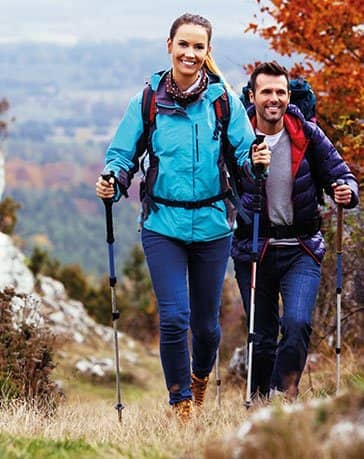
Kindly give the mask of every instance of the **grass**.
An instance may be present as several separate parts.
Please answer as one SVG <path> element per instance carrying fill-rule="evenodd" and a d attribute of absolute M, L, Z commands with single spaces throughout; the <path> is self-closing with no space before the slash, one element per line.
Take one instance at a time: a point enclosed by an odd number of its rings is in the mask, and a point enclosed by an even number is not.
<path fill-rule="evenodd" d="M 100 457 L 116 457 L 139 458 L 203 457 L 203 447 L 211 436 L 215 438 L 231 430 L 246 417 L 240 398 L 236 393 L 231 392 L 228 399 L 224 400 L 224 407 L 219 411 L 211 399 L 207 405 L 208 410 L 192 421 L 190 425 L 181 428 L 174 418 L 168 405 L 160 399 L 146 397 L 138 404 L 126 403 L 121 425 L 119 424 L 116 411 L 110 403 L 98 401 L 62 404 L 54 416 L 47 417 L 42 413 L 20 403 L 10 403 L 7 407 L 2 409 L 0 424 L 1 431 L 0 444 L 2 448 L 9 448 L 9 440 L 22 439 L 11 444 L 20 454 L 13 457 L 33 457 L 28 455 L 20 455 L 25 446 L 28 453 L 36 444 L 40 446 L 40 453 L 35 457 L 59 457 L 71 458 L 74 451 L 78 451 L 78 457 L 91 457 L 95 450 Z M 53 455 L 47 456 L 48 449 L 53 450 Z M 42 456 L 43 449 L 47 453 Z"/>
<path fill-rule="evenodd" d="M 88 459 L 100 457 L 97 450 L 81 440 L 69 441 L 71 440 L 56 441 L 39 438 L 32 439 L 24 438 L 17 438 L 10 436 L 0 435 L 0 457 L 10 459 L 32 459 L 37 458 L 41 459 L 45 458 L 74 459 L 83 458 Z"/>
<path fill-rule="evenodd" d="M 226 443 L 244 421 L 252 420 L 260 407 L 255 405 L 248 411 L 244 408 L 245 388 L 243 383 L 230 383 L 222 364 L 222 403 L 220 409 L 216 403 L 216 387 L 213 376 L 209 384 L 205 409 L 187 425 L 182 427 L 177 423 L 169 406 L 160 368 L 159 359 L 155 357 L 146 364 L 149 368 L 149 379 L 140 384 L 139 378 L 135 384 L 122 382 L 122 401 L 125 406 L 121 425 L 114 407 L 115 401 L 115 381 L 103 385 L 96 381 L 81 379 L 66 364 L 59 368 L 57 376 L 65 381 L 66 398 L 59 406 L 55 413 L 48 415 L 23 403 L 15 401 L 4 403 L 0 410 L 0 458 L 69 459 L 77 458 L 184 459 L 216 459 L 231 458 L 233 454 Z M 284 446 L 293 454 L 296 444 L 302 445 L 296 451 L 317 452 L 326 430 L 322 426 L 335 415 L 329 410 L 309 414 L 301 421 L 296 417 L 285 419 L 278 404 L 273 404 L 274 409 L 279 421 L 276 425 L 266 425 L 258 447 L 251 447 L 249 458 L 289 457 L 281 453 Z M 306 370 L 302 379 L 300 399 L 306 402 L 317 396 L 329 398 L 335 391 L 335 355 L 321 358 L 319 365 Z M 364 369 L 349 349 L 344 349 L 342 357 L 342 387 L 364 393 Z M 313 437 L 317 433 L 312 427 L 312 423 L 320 428 L 321 436 Z M 349 404 L 342 402 L 338 410 L 343 410 Z M 309 440 L 312 448 L 303 448 Z M 292 433 L 292 427 L 297 434 Z"/>

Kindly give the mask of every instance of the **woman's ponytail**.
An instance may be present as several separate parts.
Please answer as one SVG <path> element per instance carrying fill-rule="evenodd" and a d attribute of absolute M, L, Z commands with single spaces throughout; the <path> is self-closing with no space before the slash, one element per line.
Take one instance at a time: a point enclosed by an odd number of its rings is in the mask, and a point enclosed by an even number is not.
<path fill-rule="evenodd" d="M 222 80 L 224 84 L 227 88 L 230 88 L 230 86 L 227 82 L 221 71 L 217 65 L 214 59 L 211 54 L 212 53 L 208 53 L 205 59 L 204 65 L 205 67 L 209 72 L 219 76 Z"/>

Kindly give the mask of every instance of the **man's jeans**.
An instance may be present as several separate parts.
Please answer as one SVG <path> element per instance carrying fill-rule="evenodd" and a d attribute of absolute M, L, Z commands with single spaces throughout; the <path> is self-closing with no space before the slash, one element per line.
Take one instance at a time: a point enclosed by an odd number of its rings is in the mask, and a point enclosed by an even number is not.
<path fill-rule="evenodd" d="M 193 243 L 188 244 L 183 241 L 170 238 L 148 230 L 142 229 L 142 242 L 158 303 L 160 320 L 160 354 L 167 387 L 169 391 L 171 404 L 175 403 L 184 399 L 192 399 L 191 388 L 191 368 L 190 355 L 188 347 L 188 330 L 191 326 L 192 336 L 192 369 L 196 376 L 203 378 L 210 373 L 214 364 L 220 340 L 219 312 L 224 278 L 231 245 L 231 236 L 214 241 Z"/>
<path fill-rule="evenodd" d="M 306 360 L 311 331 L 311 320 L 320 282 L 320 266 L 299 246 L 270 246 L 262 262 L 257 267 L 256 298 L 255 306 L 252 378 L 252 392 L 265 396 L 269 394 L 270 388 L 276 388 L 280 391 L 294 390 L 298 395 L 298 385 Z M 251 284 L 251 265 L 234 260 L 235 272 L 247 315 L 247 322 L 249 325 L 250 294 Z M 279 293 L 283 304 L 283 316 L 279 318 Z M 278 333 L 281 332 L 281 337 L 277 346 Z"/>

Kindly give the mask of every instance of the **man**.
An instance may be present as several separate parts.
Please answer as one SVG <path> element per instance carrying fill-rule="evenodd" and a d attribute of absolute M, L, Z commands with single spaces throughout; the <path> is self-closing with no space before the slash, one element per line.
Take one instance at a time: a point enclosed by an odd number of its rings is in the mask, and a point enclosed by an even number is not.
<path fill-rule="evenodd" d="M 317 189 L 321 185 L 337 204 L 351 209 L 358 203 L 358 188 L 356 180 L 330 141 L 316 124 L 306 121 L 295 105 L 289 105 L 289 78 L 287 70 L 274 61 L 258 65 L 251 76 L 249 97 L 253 105 L 248 112 L 256 134 L 263 134 L 270 151 L 252 151 L 253 172 L 246 170 L 241 182 L 242 186 L 241 204 L 248 214 L 253 215 L 257 188 L 251 172 L 258 173 L 257 164 L 265 167 L 259 227 L 258 262 L 256 286 L 252 378 L 252 393 L 268 398 L 271 388 L 283 392 L 288 399 L 293 400 L 297 397 L 300 378 L 305 365 L 311 332 L 311 319 L 320 281 L 320 266 L 325 250 L 324 241 L 320 230 L 319 199 Z M 232 252 L 236 276 L 249 321 L 251 274 L 252 227 L 239 220 L 234 238 Z M 283 305 L 283 316 L 279 318 L 279 294 Z M 337 184 L 340 178 L 345 184 Z M 277 345 L 279 332 L 281 337 Z"/>

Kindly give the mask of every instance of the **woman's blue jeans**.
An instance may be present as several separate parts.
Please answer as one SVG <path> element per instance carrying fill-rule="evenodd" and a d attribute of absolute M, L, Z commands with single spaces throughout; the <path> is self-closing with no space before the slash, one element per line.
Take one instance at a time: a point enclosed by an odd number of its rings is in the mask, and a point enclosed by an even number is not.
<path fill-rule="evenodd" d="M 191 399 L 191 362 L 188 344 L 188 329 L 191 328 L 192 336 L 192 370 L 196 376 L 203 378 L 211 372 L 215 361 L 220 339 L 219 315 L 224 278 L 231 245 L 231 236 L 214 241 L 189 243 L 167 237 L 143 228 L 142 233 L 142 242 L 154 289 L 158 302 L 160 322 L 160 355 L 171 404 L 187 399 Z"/>
<path fill-rule="evenodd" d="M 262 262 L 258 264 L 256 285 L 254 327 L 255 334 L 253 344 L 252 387 L 252 392 L 264 396 L 268 396 L 270 388 L 275 388 L 280 391 L 293 390 L 298 394 L 298 385 L 306 361 L 311 332 L 312 313 L 318 292 L 320 280 L 320 266 L 299 246 L 270 246 L 267 251 Z M 236 277 L 247 314 L 247 322 L 249 325 L 249 318 L 251 283 L 251 265 L 234 260 Z M 282 301 L 283 311 L 281 318 L 279 312 L 279 293 Z M 282 336 L 277 344 L 279 332 Z"/>

